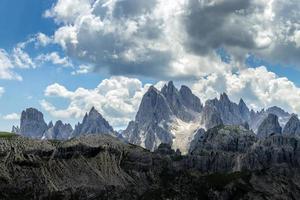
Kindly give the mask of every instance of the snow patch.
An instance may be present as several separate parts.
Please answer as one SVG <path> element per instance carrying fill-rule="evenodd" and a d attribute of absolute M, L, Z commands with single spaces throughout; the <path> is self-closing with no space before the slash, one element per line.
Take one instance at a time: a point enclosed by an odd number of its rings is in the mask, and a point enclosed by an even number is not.
<path fill-rule="evenodd" d="M 172 147 L 174 150 L 179 149 L 183 155 L 188 153 L 190 144 L 194 137 L 194 136 L 198 129 L 203 128 L 203 127 L 200 122 L 200 118 L 197 118 L 196 120 L 189 122 L 185 122 L 177 118 L 176 118 L 170 126 L 170 131 L 174 137 Z"/>

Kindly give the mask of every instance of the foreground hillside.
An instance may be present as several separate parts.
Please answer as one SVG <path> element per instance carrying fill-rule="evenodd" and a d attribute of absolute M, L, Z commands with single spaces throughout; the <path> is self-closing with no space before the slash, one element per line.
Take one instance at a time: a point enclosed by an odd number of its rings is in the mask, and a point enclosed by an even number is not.
<path fill-rule="evenodd" d="M 220 126 L 201 134 L 186 157 L 171 149 L 170 145 L 162 144 L 154 153 L 134 145 L 127 144 L 109 135 L 88 135 L 66 141 L 51 140 L 47 141 L 29 139 L 20 136 L 4 138 L 0 138 L 0 199 L 222 199 L 298 199 L 300 195 L 300 161 L 299 157 L 300 147 L 300 140 L 294 137 L 278 135 L 273 135 L 264 140 L 258 140 L 254 134 L 241 127 L 231 126 Z"/>

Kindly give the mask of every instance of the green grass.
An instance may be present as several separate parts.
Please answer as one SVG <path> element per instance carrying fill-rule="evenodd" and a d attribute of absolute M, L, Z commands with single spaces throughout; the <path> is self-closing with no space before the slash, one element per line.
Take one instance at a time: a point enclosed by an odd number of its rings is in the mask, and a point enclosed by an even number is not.
<path fill-rule="evenodd" d="M 18 135 L 16 135 L 16 134 L 8 132 L 1 132 L 0 130 L 0 140 L 2 138 L 6 139 L 10 139 Z"/>

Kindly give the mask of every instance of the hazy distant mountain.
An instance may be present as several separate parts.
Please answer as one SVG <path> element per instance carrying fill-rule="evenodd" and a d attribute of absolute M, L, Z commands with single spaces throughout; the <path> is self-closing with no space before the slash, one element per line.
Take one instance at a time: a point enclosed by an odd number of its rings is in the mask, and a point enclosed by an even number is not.
<path fill-rule="evenodd" d="M 44 120 L 44 118 L 42 112 L 41 112 L 36 109 L 32 108 L 29 108 L 22 112 L 20 122 L 20 134 L 27 137 L 34 138 L 42 138 L 43 134 L 47 129 L 48 126 L 47 125 Z"/>
<path fill-rule="evenodd" d="M 73 129 L 71 125 L 69 124 L 65 124 L 60 120 L 58 120 L 55 124 L 54 126 L 51 121 L 49 125 L 48 126 L 48 130 L 44 133 L 43 138 L 44 139 L 55 139 L 59 140 L 70 139 L 68 138 L 72 137 Z"/>
<path fill-rule="evenodd" d="M 117 135 L 116 133 L 110 125 L 97 110 L 93 107 L 88 114 L 87 112 L 83 119 L 82 123 L 78 123 L 78 125 L 76 125 L 74 131 L 72 135 L 73 137 L 77 137 L 81 135 L 88 134 L 104 134 Z"/>
<path fill-rule="evenodd" d="M 296 136 L 300 136 L 300 121 L 298 117 L 296 116 L 298 115 L 292 115 L 292 116 L 286 124 L 283 130 L 283 134 L 288 135 Z"/>
<path fill-rule="evenodd" d="M 162 143 L 170 144 L 173 149 L 178 149 L 184 153 L 188 153 L 192 141 L 196 138 L 200 129 L 206 130 L 221 125 L 231 125 L 242 126 L 247 129 L 249 129 L 260 136 L 265 137 L 275 132 L 279 132 L 287 124 L 284 131 L 288 134 L 296 134 L 298 131 L 298 122 L 291 114 L 276 106 L 257 112 L 249 109 L 242 98 L 238 104 L 231 101 L 226 93 L 221 94 L 219 98 L 207 100 L 203 106 L 200 99 L 186 86 L 182 86 L 179 90 L 175 87 L 172 80 L 159 91 L 152 85 L 144 95 L 142 99 L 134 121 L 131 121 L 128 126 L 121 134 L 116 132 L 104 117 L 93 107 L 84 117 L 82 121 L 75 126 L 74 131 L 70 124 L 65 124 L 60 120 L 55 123 L 55 125 L 51 122 L 47 125 L 41 112 L 33 108 L 29 108 L 22 112 L 20 128 L 14 127 L 13 131 L 28 137 L 42 139 L 57 139 L 62 140 L 87 134 L 107 134 L 119 137 L 129 142 L 143 147 L 153 151 Z"/>

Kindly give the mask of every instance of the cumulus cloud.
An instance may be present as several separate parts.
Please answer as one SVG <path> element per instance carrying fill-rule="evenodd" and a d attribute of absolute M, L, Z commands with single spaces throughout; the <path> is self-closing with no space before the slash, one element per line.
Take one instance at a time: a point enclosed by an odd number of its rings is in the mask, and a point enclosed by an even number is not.
<path fill-rule="evenodd" d="M 164 78 L 193 78 L 207 75 L 214 71 L 235 71 L 236 67 L 244 68 L 243 62 L 249 53 L 253 54 L 270 62 L 286 63 L 297 65 L 299 60 L 300 34 L 299 13 L 300 3 L 296 0 L 288 1 L 280 0 L 276 1 L 272 0 L 180 0 L 113 0 L 109 1 L 101 0 L 96 1 L 86 0 L 58 0 L 51 9 L 46 11 L 45 16 L 53 18 L 60 26 L 53 36 L 53 41 L 61 45 L 69 56 L 94 65 L 94 71 L 108 70 L 111 74 L 118 75 L 130 74 Z M 221 62 L 215 53 L 216 49 L 223 47 L 231 54 L 233 61 L 229 66 Z"/>
<path fill-rule="evenodd" d="M 49 17 L 53 17 L 60 26 L 54 35 L 54 41 L 62 46 L 62 47 L 70 57 L 78 59 L 94 66 L 94 71 L 108 70 L 112 75 L 136 75 L 149 76 L 158 78 L 188 78 L 206 75 L 210 72 L 217 70 L 228 70 L 229 66 L 221 62 L 218 56 L 214 52 L 208 56 L 200 56 L 192 52 L 188 52 L 184 46 L 186 34 L 182 30 L 184 27 L 181 22 L 182 14 L 185 8 L 185 1 L 157 0 L 105 1 L 90 1 L 86 0 L 68 1 L 59 0 L 45 15 Z"/>
<path fill-rule="evenodd" d="M 92 72 L 93 67 L 89 65 L 80 65 L 76 70 L 72 72 L 72 75 L 89 74 L 88 73 Z"/>
<path fill-rule="evenodd" d="M 275 105 L 283 108 L 290 112 L 300 113 L 300 88 L 290 81 L 285 77 L 279 77 L 274 73 L 269 71 L 263 66 L 256 68 L 250 68 L 242 70 L 238 73 L 212 74 L 209 76 L 201 79 L 195 83 L 191 84 L 193 92 L 199 96 L 203 100 L 205 100 L 217 97 L 223 92 L 227 92 L 228 94 L 233 100 L 238 101 L 242 97 L 249 106 L 254 109 L 257 110 Z"/>
<path fill-rule="evenodd" d="M 53 41 L 53 39 L 52 38 L 48 36 L 43 33 L 40 32 L 36 34 L 35 39 L 35 46 L 37 47 L 41 46 L 44 47 L 52 43 Z"/>
<path fill-rule="evenodd" d="M 72 67 L 73 65 L 70 59 L 66 57 L 61 57 L 58 52 L 53 52 L 45 54 L 40 54 L 36 59 L 36 61 L 42 64 L 43 63 L 47 63 L 49 62 L 55 65 L 59 65 L 65 67 Z"/>
<path fill-rule="evenodd" d="M 12 70 L 14 67 L 13 63 L 9 55 L 4 49 L 0 49 L 0 79 L 6 79 L 10 80 L 14 79 L 18 80 L 22 80 L 22 77 L 17 74 Z"/>
<path fill-rule="evenodd" d="M 20 115 L 16 113 L 13 113 L 6 115 L 2 117 L 4 120 L 19 120 L 20 119 Z"/>
<path fill-rule="evenodd" d="M 133 119 L 138 109 L 142 97 L 149 87 L 149 84 L 143 85 L 141 81 L 137 79 L 118 76 L 103 80 L 97 87 L 93 89 L 79 88 L 74 91 L 70 91 L 64 86 L 57 83 L 50 85 L 46 88 L 44 93 L 47 98 L 40 102 L 41 106 L 54 117 L 67 119 L 70 118 L 79 118 L 83 117 L 85 113 L 94 106 L 111 124 L 117 127 L 125 127 L 129 121 Z M 58 97 L 70 101 L 66 109 L 59 109 L 49 101 L 53 97 Z M 156 87 L 161 87 L 161 82 Z"/>

